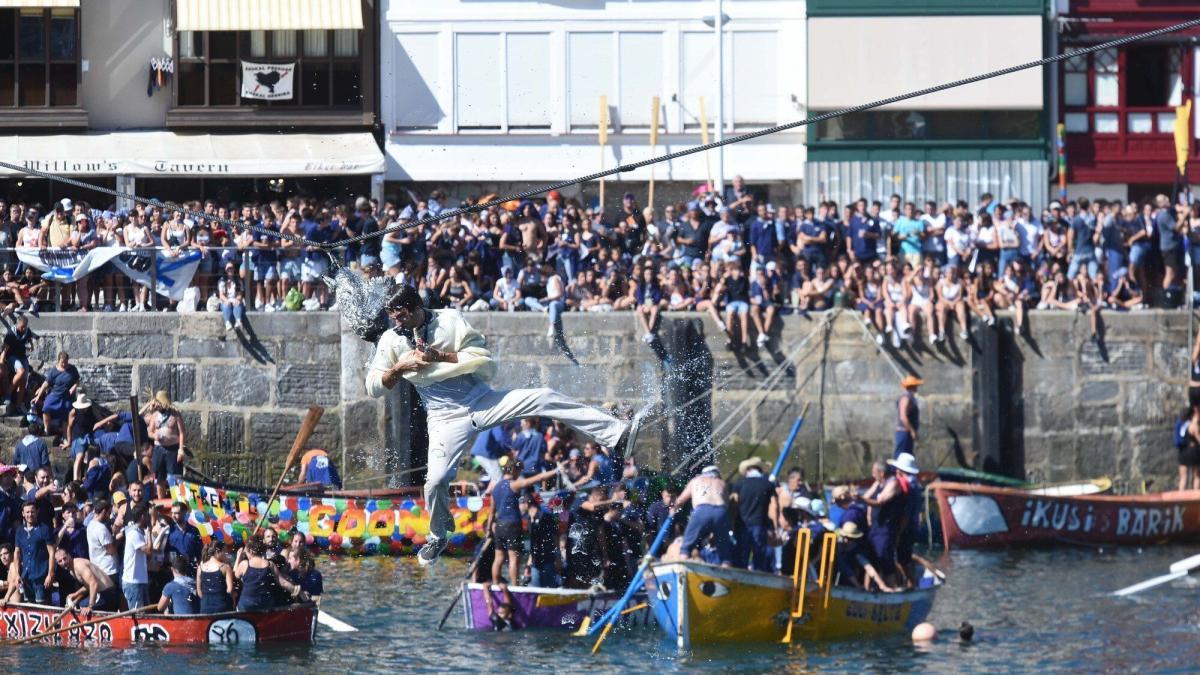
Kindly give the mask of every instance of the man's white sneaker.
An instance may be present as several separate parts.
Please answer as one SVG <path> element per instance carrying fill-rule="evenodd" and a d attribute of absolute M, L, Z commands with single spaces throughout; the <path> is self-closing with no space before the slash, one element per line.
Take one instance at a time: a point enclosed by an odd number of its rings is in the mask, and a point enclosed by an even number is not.
<path fill-rule="evenodd" d="M 765 334 L 759 334 L 756 339 L 756 344 L 761 347 L 766 345 L 769 341 L 769 337 Z"/>
<path fill-rule="evenodd" d="M 961 340 L 966 340 L 969 338 L 969 334 L 967 330 L 963 330 L 959 332 L 959 336 Z"/>
<path fill-rule="evenodd" d="M 225 322 L 224 323 L 224 328 L 226 332 L 227 332 L 233 329 L 233 325 L 231 322 L 227 321 Z"/>
<path fill-rule="evenodd" d="M 646 332 L 642 337 L 642 341 L 647 344 L 652 344 L 654 337 L 652 333 Z"/>
<path fill-rule="evenodd" d="M 877 344 L 881 346 L 885 343 L 885 336 L 881 333 L 875 336 L 875 340 Z"/>
<path fill-rule="evenodd" d="M 727 329 L 725 322 L 721 320 L 718 320 L 717 323 L 718 329 L 723 332 Z"/>
<path fill-rule="evenodd" d="M 243 330 L 244 327 L 243 322 L 241 319 L 239 319 L 235 321 L 234 327 L 238 330 Z"/>

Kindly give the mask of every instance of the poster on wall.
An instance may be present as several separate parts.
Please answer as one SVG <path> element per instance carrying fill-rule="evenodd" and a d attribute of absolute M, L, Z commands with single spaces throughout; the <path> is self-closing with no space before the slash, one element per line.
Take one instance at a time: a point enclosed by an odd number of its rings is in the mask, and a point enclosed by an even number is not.
<path fill-rule="evenodd" d="M 242 61 L 242 83 L 241 98 L 268 100 L 291 100 L 293 96 L 293 87 L 295 63 L 281 64 L 264 64 Z"/>

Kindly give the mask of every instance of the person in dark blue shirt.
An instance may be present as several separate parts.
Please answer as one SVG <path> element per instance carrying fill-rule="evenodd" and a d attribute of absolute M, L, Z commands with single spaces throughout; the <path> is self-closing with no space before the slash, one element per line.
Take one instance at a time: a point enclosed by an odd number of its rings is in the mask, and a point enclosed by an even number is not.
<path fill-rule="evenodd" d="M 824 222 L 825 218 L 825 207 L 822 207 L 822 214 L 817 218 L 806 217 L 799 227 L 799 233 L 798 237 L 800 246 L 799 254 L 805 258 L 813 269 L 827 266 L 827 247 L 829 236 Z"/>
<path fill-rule="evenodd" d="M 502 477 L 499 459 L 510 453 L 509 435 L 501 424 L 478 434 L 472 447 L 471 454 L 487 474 L 490 481 L 495 485 Z"/>
<path fill-rule="evenodd" d="M 519 500 L 520 491 L 537 484 L 556 475 L 561 471 L 561 467 L 519 478 L 520 463 L 510 463 L 504 467 L 502 480 L 492 490 L 493 508 L 490 518 L 489 528 L 497 554 L 492 566 L 492 583 L 500 583 L 500 573 L 504 562 L 508 561 L 509 580 L 515 583 L 519 580 L 519 557 L 523 548 L 522 515 Z"/>
<path fill-rule="evenodd" d="M 36 469 L 50 464 L 49 449 L 46 442 L 42 439 L 43 429 L 41 422 L 35 421 L 28 426 L 26 435 L 16 444 L 12 465 L 25 465 L 30 468 Z"/>
<path fill-rule="evenodd" d="M 560 533 L 559 528 L 560 518 L 543 507 L 539 496 L 536 493 L 527 497 L 522 497 L 529 526 L 530 553 L 529 566 L 530 585 L 537 587 L 553 588 L 561 586 L 562 561 L 559 553 Z"/>
<path fill-rule="evenodd" d="M 89 551 L 85 528 L 79 515 L 79 508 L 74 503 L 66 503 L 62 508 L 62 526 L 57 533 L 57 547 L 65 550 L 73 557 L 89 558 Z"/>
<path fill-rule="evenodd" d="M 323 576 L 320 571 L 316 569 L 314 557 L 309 549 L 304 547 L 293 547 L 288 550 L 287 557 L 288 569 L 286 573 L 288 577 L 292 582 L 300 587 L 302 593 L 307 595 L 310 599 L 320 597 L 323 593 Z"/>
<path fill-rule="evenodd" d="M 0 470 L 0 544 L 12 544 L 15 531 L 21 519 L 21 511 L 23 500 L 20 488 L 17 484 L 16 476 L 18 472 L 16 466 L 2 466 Z"/>
<path fill-rule="evenodd" d="M 536 418 L 526 418 L 521 420 L 521 429 L 514 440 L 513 445 L 517 453 L 517 458 L 523 467 L 523 475 L 528 476 L 542 471 L 546 465 L 544 458 L 548 447 L 543 436 L 536 427 L 537 422 Z"/>
<path fill-rule="evenodd" d="M 34 397 L 34 408 L 40 403 L 42 412 L 44 429 L 49 433 L 61 433 L 71 410 L 76 388 L 81 379 L 78 369 L 69 362 L 69 355 L 64 351 L 59 353 L 54 367 L 45 373 L 45 381 Z"/>
<path fill-rule="evenodd" d="M 853 215 L 847 227 L 850 244 L 849 251 L 852 261 L 858 262 L 866 266 L 872 264 L 878 257 L 877 251 L 878 241 L 883 233 L 876 219 L 872 219 L 866 216 Z"/>
<path fill-rule="evenodd" d="M 157 611 L 165 614 L 169 608 L 171 614 L 180 615 L 191 615 L 200 613 L 199 606 L 200 602 L 196 592 L 196 582 L 186 560 L 177 557 L 170 562 L 174 578 L 163 587 L 161 597 L 157 605 Z"/>
<path fill-rule="evenodd" d="M 749 234 L 749 241 L 754 263 L 758 266 L 762 266 L 775 259 L 776 251 L 778 243 L 776 226 L 775 221 L 768 215 L 766 204 L 760 204 L 757 209 L 757 215 L 750 221 Z"/>
<path fill-rule="evenodd" d="M 16 556 L 25 601 L 44 605 L 49 601 L 51 588 L 54 580 L 52 562 L 55 550 L 54 536 L 50 528 L 46 525 L 38 523 L 38 508 L 33 502 L 26 502 L 22 508 L 23 525 L 16 529 L 14 552 Z"/>
<path fill-rule="evenodd" d="M 188 571 L 194 570 L 199 561 L 203 546 L 199 530 L 188 521 L 189 509 L 185 503 L 176 500 L 171 507 L 171 520 L 169 524 L 165 551 L 169 559 L 182 558 L 188 562 Z"/>
<path fill-rule="evenodd" d="M 316 245 L 332 243 L 337 235 L 327 214 L 320 215 L 316 221 L 311 220 L 312 214 L 311 209 L 305 209 L 303 213 L 304 220 L 301 224 L 301 229 L 306 239 L 313 243 L 304 247 L 301 277 L 301 289 L 307 301 L 317 296 L 321 306 L 326 306 L 328 302 L 328 287 L 321 281 L 321 277 L 328 273 L 329 265 L 329 256 Z"/>

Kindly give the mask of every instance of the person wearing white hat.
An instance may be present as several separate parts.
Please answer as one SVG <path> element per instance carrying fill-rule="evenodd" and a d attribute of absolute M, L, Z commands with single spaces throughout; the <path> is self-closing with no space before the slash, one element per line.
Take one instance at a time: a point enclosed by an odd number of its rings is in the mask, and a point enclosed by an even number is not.
<path fill-rule="evenodd" d="M 774 572 L 775 560 L 769 542 L 773 523 L 778 520 L 779 504 L 774 484 L 763 474 L 769 470 L 763 460 L 755 456 L 740 462 L 739 473 L 744 477 L 733 486 L 730 498 L 737 504 L 738 522 L 736 526 L 734 560 L 736 566 L 763 572 Z"/>
<path fill-rule="evenodd" d="M 895 476 L 904 508 L 904 512 L 896 544 L 896 561 L 910 585 L 915 578 L 915 563 L 913 552 L 923 511 L 923 488 L 918 477 L 919 471 L 915 457 L 909 453 L 902 453 L 895 459 L 887 460 L 887 464 L 895 469 Z"/>
<path fill-rule="evenodd" d="M 72 480 L 82 481 L 85 472 L 86 460 L 86 449 L 92 440 L 94 428 L 98 420 L 92 402 L 85 392 L 77 391 L 76 398 L 69 413 L 66 428 L 66 436 L 63 446 L 70 448 L 73 466 Z"/>
<path fill-rule="evenodd" d="M 729 516 L 726 505 L 725 492 L 726 486 L 720 475 L 719 469 L 714 465 L 709 465 L 702 470 L 700 475 L 691 480 L 671 506 L 671 512 L 675 513 L 681 506 L 690 500 L 694 507 L 684 534 L 681 552 L 684 556 L 690 556 L 702 545 L 708 536 L 712 535 L 721 566 L 728 567 L 732 565 L 732 548 L 729 534 L 730 530 Z"/>

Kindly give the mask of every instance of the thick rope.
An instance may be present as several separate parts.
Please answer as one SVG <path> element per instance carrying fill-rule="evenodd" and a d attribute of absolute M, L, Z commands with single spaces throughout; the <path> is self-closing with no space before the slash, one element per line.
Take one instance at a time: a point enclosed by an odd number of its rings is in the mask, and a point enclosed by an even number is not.
<path fill-rule="evenodd" d="M 647 166 L 809 125 L 853 113 L 860 112 L 1021 71 L 1055 63 L 1081 55 L 1121 46 L 1200 26 L 1200 18 L 1176 24 L 1020 64 L 898 95 L 743 134 L 563 181 L 515 193 L 480 204 L 440 212 L 436 215 L 352 237 L 333 243 L 312 242 L 301 237 L 205 214 L 172 204 L 90 184 L 63 176 L 0 161 L 0 166 L 22 174 L 48 179 L 171 211 L 176 211 L 234 228 L 289 240 L 327 250 L 342 248 L 366 240 L 468 214 L 486 210 L 516 200 L 522 200 L 555 190 L 635 170 Z"/>

